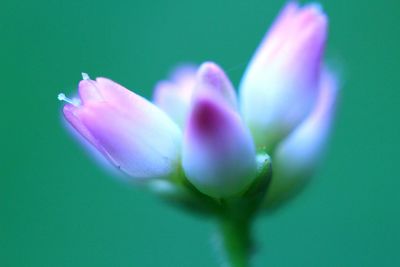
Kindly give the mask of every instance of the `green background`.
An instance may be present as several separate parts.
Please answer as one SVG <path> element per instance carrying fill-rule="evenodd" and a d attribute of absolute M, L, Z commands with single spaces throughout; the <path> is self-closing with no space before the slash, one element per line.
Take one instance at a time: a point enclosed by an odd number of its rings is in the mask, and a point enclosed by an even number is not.
<path fill-rule="evenodd" d="M 107 76 L 149 98 L 155 81 L 166 77 L 170 69 L 179 62 L 213 60 L 222 65 L 237 85 L 251 55 L 284 1 L 249 0 L 157 1 L 120 1 L 56 0 L 20 1 L 2 0 L 0 7 L 0 65 L 1 89 L 0 116 L 0 267 L 42 266 L 216 266 L 216 258 L 211 247 L 212 222 L 181 213 L 140 188 L 127 186 L 112 179 L 64 129 L 60 114 L 61 103 L 55 98 L 59 92 L 74 93 L 82 71 L 94 76 Z M 341 70 L 344 84 L 336 124 L 323 166 L 305 192 L 293 202 L 275 214 L 263 217 L 256 223 L 255 234 L 261 246 L 254 260 L 254 266 L 400 266 L 400 177 L 398 159 L 400 128 L 399 124 L 400 84 L 400 1 L 325 0 L 323 4 L 331 23 L 327 55 Z"/>

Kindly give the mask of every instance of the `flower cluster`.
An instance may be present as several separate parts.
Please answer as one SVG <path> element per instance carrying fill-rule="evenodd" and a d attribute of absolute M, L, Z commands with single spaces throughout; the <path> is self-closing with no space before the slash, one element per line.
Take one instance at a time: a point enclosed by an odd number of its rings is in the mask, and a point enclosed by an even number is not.
<path fill-rule="evenodd" d="M 227 199 L 244 195 L 256 183 L 267 162 L 273 166 L 273 173 L 265 200 L 267 204 L 284 199 L 298 188 L 311 175 L 328 135 L 332 119 L 337 91 L 336 76 L 322 63 L 327 31 L 327 18 L 319 6 L 312 4 L 300 7 L 295 1 L 287 4 L 260 45 L 247 68 L 238 89 L 239 96 L 222 68 L 211 62 L 202 63 L 199 67 L 185 66 L 178 68 L 168 80 L 159 82 L 155 89 L 153 103 L 107 78 L 90 79 L 86 73 L 79 85 L 79 99 L 69 99 L 62 95 L 58 98 L 70 102 L 64 106 L 63 112 L 66 119 L 85 139 L 131 179 L 151 182 L 160 181 L 173 187 L 181 186 L 193 188 L 201 194 L 214 199 Z"/>

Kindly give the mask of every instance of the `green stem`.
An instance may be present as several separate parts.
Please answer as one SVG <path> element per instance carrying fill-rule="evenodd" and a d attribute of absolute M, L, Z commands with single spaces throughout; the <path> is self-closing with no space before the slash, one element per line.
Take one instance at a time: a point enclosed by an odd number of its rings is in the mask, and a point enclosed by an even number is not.
<path fill-rule="evenodd" d="M 222 250 L 224 263 L 227 263 L 223 266 L 238 267 L 249 267 L 249 259 L 251 247 L 250 232 L 250 227 L 248 220 L 235 220 L 232 218 L 224 218 L 226 217 L 220 219 L 219 224 L 219 230 L 221 250 Z"/>

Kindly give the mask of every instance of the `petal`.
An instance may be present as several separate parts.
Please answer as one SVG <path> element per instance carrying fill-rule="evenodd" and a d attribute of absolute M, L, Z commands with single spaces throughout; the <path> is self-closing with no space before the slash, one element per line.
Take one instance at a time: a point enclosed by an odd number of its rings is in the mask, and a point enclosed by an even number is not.
<path fill-rule="evenodd" d="M 185 131 L 183 147 L 182 162 L 185 174 L 190 182 L 200 191 L 213 197 L 226 197 L 241 193 L 248 188 L 255 176 L 256 168 L 256 161 L 255 150 L 250 133 L 244 125 L 237 113 L 233 110 L 223 101 L 218 101 L 214 94 L 208 94 L 197 98 L 192 111 L 189 117 Z"/>
<path fill-rule="evenodd" d="M 80 81 L 78 89 L 79 91 L 79 95 L 82 101 L 83 105 L 90 103 L 97 102 L 106 102 L 122 110 L 128 110 L 131 108 L 135 109 L 137 102 L 146 101 L 145 99 L 133 93 L 129 90 L 117 83 L 109 79 L 100 77 L 95 80 L 91 80 L 87 75 L 85 80 Z"/>
<path fill-rule="evenodd" d="M 185 65 L 176 69 L 172 75 L 170 80 L 166 81 L 162 81 L 157 84 L 155 88 L 154 95 L 154 103 L 159 107 L 166 113 L 183 129 L 190 107 L 191 99 L 193 92 L 195 82 L 196 78 L 196 68 L 191 65 Z"/>
<path fill-rule="evenodd" d="M 233 86 L 231 82 L 223 70 L 216 64 L 212 62 L 206 62 L 201 65 L 197 73 L 196 85 L 195 86 L 194 98 L 196 98 L 197 93 L 201 95 L 203 91 L 210 90 L 217 96 L 221 97 L 226 103 L 236 110 L 237 108 L 237 98 Z"/>
<path fill-rule="evenodd" d="M 78 132 L 88 140 L 109 159 L 112 163 L 131 176 L 138 179 L 167 177 L 174 173 L 179 166 L 181 134 L 179 128 L 170 120 L 168 116 L 150 102 L 108 79 L 100 78 L 93 82 L 95 88 L 101 97 L 101 101 L 91 101 L 92 97 L 83 99 L 83 105 L 79 106 L 67 105 L 64 109 L 65 116 Z M 93 91 L 93 88 L 87 87 L 87 83 L 80 82 L 80 94 L 86 97 L 87 88 Z M 84 90 L 81 85 L 85 85 Z"/>
<path fill-rule="evenodd" d="M 291 21 L 292 18 L 300 11 L 300 7 L 298 2 L 294 1 L 291 1 L 286 4 L 277 17 L 272 25 L 268 34 L 269 36 L 278 35 L 284 31 L 281 30 L 287 28 L 287 26 Z M 272 37 L 267 37 L 270 38 Z"/>
<path fill-rule="evenodd" d="M 326 38 L 327 20 L 320 8 L 315 5 L 308 5 L 301 9 L 297 8 L 296 4 L 290 3 L 282 13 L 260 46 L 247 69 L 240 86 L 241 106 L 244 118 L 251 130 L 258 148 L 265 146 L 269 151 L 307 116 L 311 110 L 318 94 L 318 85 L 322 55 Z"/>
<path fill-rule="evenodd" d="M 80 99 L 83 104 L 86 104 L 90 102 L 95 102 L 104 101 L 104 99 L 100 93 L 98 89 L 98 87 L 95 81 L 88 79 L 84 79 L 79 82 L 78 90 Z"/>
<path fill-rule="evenodd" d="M 318 101 L 313 111 L 306 120 L 295 129 L 277 148 L 274 158 L 274 174 L 267 196 L 267 201 L 277 200 L 285 197 L 297 189 L 301 187 L 312 174 L 321 156 L 328 138 L 334 114 L 338 88 L 336 77 L 330 71 L 325 71 L 322 76 Z"/>
<path fill-rule="evenodd" d="M 125 180 L 128 177 L 118 170 L 112 163 L 113 161 L 109 154 L 104 150 L 102 146 L 97 143 L 97 142 L 88 130 L 73 113 L 74 107 L 70 104 L 71 108 L 67 107 L 69 105 L 65 105 L 63 109 L 64 116 L 66 120 L 64 122 L 64 126 L 68 132 L 72 135 L 85 150 L 95 161 L 98 164 L 111 175 Z"/>
<path fill-rule="evenodd" d="M 63 109 L 63 113 L 65 118 L 72 127 L 78 132 L 88 141 L 99 150 L 101 151 L 102 149 L 101 145 L 99 145 L 97 141 L 86 127 L 81 121 L 75 114 L 78 108 L 70 104 L 66 104 Z"/>

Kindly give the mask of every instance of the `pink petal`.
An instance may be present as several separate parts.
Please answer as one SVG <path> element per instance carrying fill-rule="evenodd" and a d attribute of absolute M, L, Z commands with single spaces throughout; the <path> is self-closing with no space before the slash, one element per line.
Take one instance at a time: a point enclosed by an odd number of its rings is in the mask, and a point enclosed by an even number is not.
<path fill-rule="evenodd" d="M 104 101 L 104 99 L 99 90 L 96 82 L 92 80 L 84 80 L 86 79 L 79 81 L 79 87 L 78 85 L 79 91 L 79 96 L 83 104 L 89 103 L 91 101 Z"/>
<path fill-rule="evenodd" d="M 203 94 L 203 91 L 211 90 L 216 96 L 221 98 L 229 105 L 233 108 L 237 110 L 237 98 L 233 86 L 231 82 L 223 70 L 216 64 L 212 62 L 206 62 L 201 65 L 197 73 L 196 85 L 195 86 L 194 99 L 199 94 Z"/>

